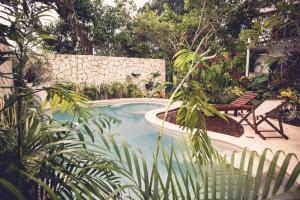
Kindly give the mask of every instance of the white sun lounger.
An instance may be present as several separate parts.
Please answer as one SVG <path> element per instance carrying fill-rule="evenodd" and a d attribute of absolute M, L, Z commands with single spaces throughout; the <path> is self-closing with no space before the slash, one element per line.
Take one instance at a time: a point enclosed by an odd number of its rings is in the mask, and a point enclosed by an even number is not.
<path fill-rule="evenodd" d="M 244 120 L 248 124 L 254 129 L 255 133 L 259 135 L 262 139 L 271 138 L 283 138 L 288 139 L 288 138 L 284 133 L 283 131 L 282 120 L 279 116 L 279 111 L 285 100 L 264 100 L 258 107 L 252 106 L 247 108 L 248 112 L 247 114 L 243 115 L 239 113 L 242 118 L 238 123 L 237 126 L 241 124 Z M 273 129 L 271 130 L 259 130 L 258 127 L 262 122 L 265 122 L 270 125 Z M 278 132 L 281 136 L 275 136 L 267 137 L 262 134 L 262 132 L 274 132 L 274 131 Z M 277 119 L 279 123 L 279 128 L 274 125 L 268 118 L 270 118 L 271 117 Z M 249 118 L 252 114 L 253 121 L 252 124 L 249 120 Z"/>

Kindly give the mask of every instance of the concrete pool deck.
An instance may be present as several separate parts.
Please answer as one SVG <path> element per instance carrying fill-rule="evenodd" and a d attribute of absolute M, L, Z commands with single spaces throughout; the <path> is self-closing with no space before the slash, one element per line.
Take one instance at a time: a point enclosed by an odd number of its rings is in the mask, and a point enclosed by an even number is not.
<path fill-rule="evenodd" d="M 298 127 L 290 125 L 283 123 L 283 127 L 284 131 L 289 138 L 290 139 L 278 138 L 269 138 L 265 140 L 262 139 L 259 135 L 255 134 L 254 130 L 248 125 L 243 124 L 244 130 L 245 133 L 239 138 L 237 139 L 241 142 L 246 146 L 255 148 L 255 150 L 262 150 L 265 148 L 270 148 L 273 150 L 271 151 L 284 150 L 286 154 L 287 153 L 295 153 L 298 158 L 300 158 L 300 127 Z M 266 129 L 270 129 L 270 126 L 266 123 L 262 123 L 259 127 L 259 128 Z M 278 136 L 278 133 L 277 133 L 268 132 L 263 134 L 266 135 L 273 136 L 274 134 Z M 240 120 L 240 117 L 234 117 L 233 114 L 229 116 L 236 120 Z M 276 125 L 279 123 L 275 120 L 270 120 Z"/>
<path fill-rule="evenodd" d="M 221 141 L 235 145 L 241 148 L 245 148 L 246 147 L 250 150 L 255 150 L 261 152 L 266 148 L 270 148 L 274 151 L 279 150 L 283 150 L 287 153 L 295 153 L 299 159 L 300 157 L 300 127 L 289 125 L 284 123 L 283 126 L 285 132 L 289 138 L 288 140 L 281 138 L 271 138 L 264 140 L 256 134 L 250 126 L 243 123 L 244 133 L 241 137 L 235 137 L 218 133 L 209 131 L 209 135 L 212 139 Z M 149 122 L 158 127 L 162 126 L 162 121 L 156 117 L 157 113 L 164 112 L 166 108 L 162 108 L 148 112 L 145 117 Z M 176 134 L 181 134 L 182 132 L 178 125 L 175 125 L 168 122 L 164 122 L 164 129 L 175 133 Z M 238 121 L 242 118 L 239 117 L 234 117 L 233 113 L 230 112 L 226 115 L 235 120 Z M 258 128 L 265 129 L 271 129 L 267 123 L 262 123 Z M 169 110 L 177 108 L 180 106 L 180 102 L 175 102 L 169 109 Z M 266 135 L 277 134 L 275 133 L 263 133 Z M 277 124 L 277 121 L 271 120 L 276 124 Z"/>
<path fill-rule="evenodd" d="M 213 141 L 217 141 L 226 143 L 237 147 L 241 149 L 246 148 L 251 151 L 256 151 L 260 156 L 266 147 L 267 148 L 271 149 L 272 153 L 270 151 L 267 155 L 267 160 L 271 161 L 276 151 L 280 150 L 284 151 L 285 155 L 289 153 L 294 153 L 297 158 L 291 160 L 288 170 L 287 169 L 288 174 L 291 174 L 294 167 L 298 164 L 300 156 L 300 127 L 298 127 L 286 124 L 283 124 L 284 131 L 290 139 L 287 140 L 283 138 L 272 138 L 264 140 L 256 134 L 252 128 L 248 125 L 243 124 L 244 134 L 240 137 L 234 137 L 232 136 L 210 131 L 208 131 L 208 134 Z M 169 133 L 176 135 L 176 136 L 183 135 L 187 136 L 187 134 L 177 125 L 168 122 L 164 122 L 156 116 L 159 113 L 163 112 L 167 109 L 165 108 L 149 111 L 145 116 L 146 120 L 157 127 L 161 127 L 163 125 L 165 130 Z M 228 112 L 227 116 L 238 121 L 242 118 L 239 117 L 234 117 L 233 112 Z M 180 102 L 176 102 L 168 109 L 171 110 L 180 107 Z M 261 129 L 271 129 L 267 123 L 263 123 L 258 127 Z M 278 164 L 280 165 L 284 160 L 283 154 L 279 157 Z M 270 133 L 263 133 L 266 135 L 277 134 L 272 132 Z M 272 120 L 276 126 L 278 122 L 274 120 Z M 298 177 L 297 181 L 300 185 L 300 177 Z"/>

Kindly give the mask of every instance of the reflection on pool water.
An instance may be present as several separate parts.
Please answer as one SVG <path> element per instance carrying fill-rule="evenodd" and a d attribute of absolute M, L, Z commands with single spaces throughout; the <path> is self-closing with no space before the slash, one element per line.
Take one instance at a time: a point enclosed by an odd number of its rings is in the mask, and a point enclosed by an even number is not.
<path fill-rule="evenodd" d="M 121 124 L 112 125 L 111 130 L 106 130 L 113 134 L 117 134 L 116 139 L 118 143 L 124 142 L 128 143 L 133 149 L 137 150 L 141 150 L 145 159 L 150 163 L 153 158 L 153 152 L 155 148 L 158 134 L 159 130 L 155 127 L 150 124 L 146 121 L 144 116 L 146 112 L 152 110 L 157 109 L 163 107 L 163 105 L 146 103 L 133 103 L 129 104 L 120 104 L 108 106 L 102 106 L 96 107 L 97 112 L 105 113 L 118 119 L 121 120 Z M 172 142 L 174 142 L 174 146 L 176 150 L 179 154 L 179 150 L 177 142 L 178 138 L 173 137 L 168 134 L 163 134 L 161 140 L 161 145 L 167 149 L 171 146 Z M 222 154 L 229 153 L 235 150 L 229 145 L 225 145 L 221 143 L 214 143 L 215 148 Z M 55 114 L 54 118 L 58 120 L 70 120 L 71 118 L 65 115 Z M 163 158 L 161 155 L 159 158 L 159 164 L 163 164 Z"/>

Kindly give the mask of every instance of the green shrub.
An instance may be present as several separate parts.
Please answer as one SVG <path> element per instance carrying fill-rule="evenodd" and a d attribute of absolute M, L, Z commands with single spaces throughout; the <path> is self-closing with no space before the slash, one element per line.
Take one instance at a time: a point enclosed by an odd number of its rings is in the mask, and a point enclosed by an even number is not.
<path fill-rule="evenodd" d="M 287 88 L 280 91 L 280 97 L 285 98 L 287 101 L 285 105 L 283 107 L 281 111 L 281 115 L 282 115 L 284 121 L 292 124 L 300 126 L 300 96 L 296 89 Z"/>
<path fill-rule="evenodd" d="M 265 74 L 263 74 L 261 75 L 253 76 L 248 78 L 244 78 L 240 79 L 240 86 L 246 90 L 247 91 L 253 91 L 257 93 L 259 99 L 266 98 L 267 98 L 273 95 L 269 92 L 268 86 L 269 80 L 269 75 Z"/>
<path fill-rule="evenodd" d="M 137 85 L 133 84 L 128 84 L 127 87 L 127 91 L 128 97 L 134 98 L 137 97 L 143 97 L 143 94 L 141 90 Z"/>
<path fill-rule="evenodd" d="M 289 55 L 288 54 L 284 61 L 280 60 L 275 61 L 270 67 L 271 69 L 270 77 L 269 88 L 273 93 L 279 94 L 280 90 L 287 88 L 292 88 L 296 90 L 298 92 L 300 92 L 300 49 L 292 51 Z"/>
<path fill-rule="evenodd" d="M 131 83 L 124 85 L 120 83 L 116 82 L 114 82 L 110 84 L 105 84 L 105 83 L 98 85 L 85 84 L 81 89 L 79 92 L 80 93 L 92 100 L 99 100 L 117 98 L 122 98 L 139 97 L 143 97 L 143 93 L 137 85 Z"/>
<path fill-rule="evenodd" d="M 125 90 L 123 85 L 117 82 L 113 82 L 110 86 L 111 86 L 111 98 L 123 98 L 124 94 L 124 92 Z"/>
<path fill-rule="evenodd" d="M 102 99 L 107 99 L 111 96 L 111 92 L 110 88 L 108 84 L 102 84 L 98 87 L 99 89 L 99 98 Z"/>
<path fill-rule="evenodd" d="M 85 85 L 82 89 L 82 94 L 92 100 L 98 100 L 99 98 L 99 94 L 97 86 L 93 85 Z"/>
<path fill-rule="evenodd" d="M 70 82 L 65 82 L 61 83 L 57 83 L 53 85 L 58 86 L 59 86 L 65 89 L 73 91 L 77 91 L 78 90 L 78 86 L 74 83 Z"/>
<path fill-rule="evenodd" d="M 203 84 L 204 90 L 209 98 L 209 102 L 212 103 L 228 103 L 233 99 L 236 97 L 232 91 L 232 88 L 237 85 L 235 80 L 234 82 L 230 74 L 226 69 L 224 65 L 220 64 L 213 64 L 209 69 L 201 71 L 201 81 L 203 81 Z"/>
<path fill-rule="evenodd" d="M 144 85 L 146 92 L 145 96 L 146 95 L 148 97 L 164 97 L 165 95 L 165 90 L 168 84 L 169 83 L 162 83 L 157 80 L 157 78 L 161 76 L 160 72 L 159 71 L 152 73 L 151 74 L 151 78 L 148 80 L 143 80 L 142 82 L 146 83 Z"/>

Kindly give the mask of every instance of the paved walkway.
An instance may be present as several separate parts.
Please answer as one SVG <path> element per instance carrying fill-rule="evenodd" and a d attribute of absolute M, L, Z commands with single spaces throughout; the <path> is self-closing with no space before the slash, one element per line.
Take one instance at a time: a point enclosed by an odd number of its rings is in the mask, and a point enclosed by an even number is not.
<path fill-rule="evenodd" d="M 274 153 L 277 150 L 284 150 L 286 154 L 287 153 L 295 153 L 300 160 L 300 127 L 298 127 L 286 124 L 283 124 L 285 134 L 290 138 L 287 140 L 283 138 L 269 138 L 265 140 L 262 139 L 259 135 L 255 134 L 254 130 L 248 125 L 244 124 L 243 122 L 244 133 L 239 139 L 239 141 L 245 144 L 249 144 L 247 146 L 251 148 L 251 147 L 255 147 L 255 150 L 262 150 L 265 148 L 271 148 Z M 258 129 L 271 130 L 272 128 L 266 123 L 261 123 L 263 124 L 259 125 Z M 281 136 L 276 132 L 263 132 L 263 135 L 268 136 Z M 235 117 L 231 114 L 229 114 L 230 117 L 238 121 L 240 120 L 240 117 Z M 270 120 L 272 121 L 274 125 L 278 125 L 278 121 L 274 120 Z"/>
<path fill-rule="evenodd" d="M 209 131 L 208 134 L 213 141 L 214 142 L 221 142 L 221 144 L 225 145 L 227 144 L 236 146 L 238 150 L 236 154 L 236 161 L 235 165 L 239 167 L 239 162 L 241 154 L 241 149 L 244 148 L 255 151 L 260 155 L 262 154 L 265 148 L 269 148 L 273 152 L 268 152 L 266 157 L 268 161 L 272 161 L 275 151 L 282 150 L 286 155 L 289 153 L 294 153 L 300 160 L 300 127 L 283 124 L 284 131 L 289 138 L 288 140 L 281 138 L 275 138 L 264 140 L 258 135 L 257 135 L 249 125 L 243 125 L 244 130 L 244 134 L 240 137 L 234 137 L 229 135 L 221 134 L 217 132 Z M 145 116 L 147 121 L 156 126 L 161 127 L 163 123 L 162 120 L 157 117 L 157 114 L 165 112 L 166 108 L 149 111 Z M 179 126 L 165 121 L 164 126 L 164 130 L 168 131 L 171 135 L 183 136 L 182 130 Z M 293 158 L 290 163 L 287 173 L 291 174 L 294 168 L 298 164 L 299 160 L 297 158 Z M 271 129 L 267 123 L 262 123 L 258 128 L 266 130 Z M 281 154 L 277 163 L 280 167 L 285 158 L 283 154 Z M 232 112 L 227 114 L 227 115 L 238 122 L 241 118 L 239 117 L 234 117 Z M 180 102 L 176 102 L 169 110 L 175 109 L 180 106 Z M 258 165 L 259 161 L 258 156 L 254 163 L 254 169 L 256 169 Z M 264 175 L 268 173 L 269 166 L 265 164 L 264 171 Z M 267 136 L 272 134 L 276 136 L 276 132 L 269 132 L 264 134 Z M 276 126 L 278 121 L 271 120 Z M 297 180 L 300 185 L 300 175 Z M 232 149 L 232 146 L 229 148 Z M 247 163 L 244 164 L 247 166 Z"/>
<path fill-rule="evenodd" d="M 286 155 L 289 153 L 294 153 L 298 159 L 292 159 L 290 165 L 288 169 L 289 174 L 298 163 L 300 159 L 300 127 L 298 127 L 286 124 L 283 124 L 284 133 L 290 138 L 287 140 L 283 138 L 271 138 L 264 140 L 258 135 L 254 131 L 250 126 L 243 123 L 244 133 L 241 137 L 237 138 L 232 138 L 231 141 L 242 146 L 249 148 L 249 150 L 254 150 L 261 154 L 265 148 L 270 148 L 274 154 L 269 153 L 268 159 L 271 159 L 276 151 L 283 150 Z M 266 123 L 263 123 L 257 129 L 269 130 L 273 129 Z M 281 136 L 276 132 L 262 132 L 266 136 Z M 234 117 L 232 112 L 227 115 L 238 121 L 242 118 L 239 117 Z M 279 157 L 279 163 L 282 163 L 284 159 L 283 155 Z M 278 121 L 274 120 L 271 120 L 274 125 L 278 126 Z M 297 182 L 300 183 L 300 177 L 298 177 Z"/>

